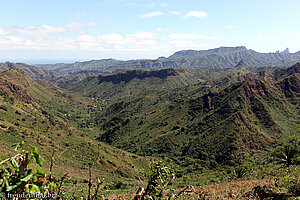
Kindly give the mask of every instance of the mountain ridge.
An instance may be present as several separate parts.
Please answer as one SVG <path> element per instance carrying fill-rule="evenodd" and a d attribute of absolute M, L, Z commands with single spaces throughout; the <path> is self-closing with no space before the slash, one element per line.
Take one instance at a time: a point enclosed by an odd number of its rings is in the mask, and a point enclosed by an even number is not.
<path fill-rule="evenodd" d="M 261 67 L 288 67 L 297 62 L 300 62 L 300 51 L 295 53 L 284 52 L 266 53 L 260 53 L 242 46 L 238 47 L 222 47 L 213 49 L 196 51 L 198 50 L 185 50 L 179 51 L 168 57 L 161 57 L 157 59 L 146 59 L 130 60 L 124 61 L 112 59 L 92 60 L 93 61 L 80 62 L 65 64 L 43 65 L 35 65 L 41 67 L 42 67 L 59 72 L 63 74 L 74 75 L 82 71 L 86 71 L 102 73 L 110 73 L 122 70 L 135 69 L 148 69 L 155 70 L 167 68 L 190 68 L 217 69 L 232 68 L 237 65 L 240 60 L 243 60 L 246 65 L 258 68 Z"/>

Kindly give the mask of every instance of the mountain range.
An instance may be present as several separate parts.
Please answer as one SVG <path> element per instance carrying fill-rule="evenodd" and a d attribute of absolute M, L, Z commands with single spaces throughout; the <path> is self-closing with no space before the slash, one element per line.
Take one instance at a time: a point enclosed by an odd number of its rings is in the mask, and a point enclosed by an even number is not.
<path fill-rule="evenodd" d="M 300 137 L 300 53 L 279 52 L 266 54 L 253 51 L 243 47 L 222 47 L 204 51 L 187 50 L 178 52 L 167 58 L 161 57 L 155 60 L 138 60 L 122 61 L 110 59 L 63 64 L 33 66 L 22 63 L 0 63 L 0 156 L 5 157 L 12 154 L 11 145 L 22 140 L 30 146 L 37 146 L 48 162 L 53 149 L 57 149 L 57 171 L 67 170 L 72 173 L 77 181 L 84 182 L 84 174 L 87 169 L 87 163 L 94 162 L 95 175 L 108 178 L 113 185 L 119 181 L 134 182 L 142 178 L 142 168 L 147 168 L 147 163 L 152 159 L 166 158 L 172 165 L 188 167 L 190 162 L 193 169 L 187 173 L 193 173 L 195 162 L 205 168 L 215 169 L 221 166 L 235 166 L 237 156 L 244 152 L 253 157 L 262 157 L 286 141 L 289 136 Z"/>
<path fill-rule="evenodd" d="M 234 68 L 242 59 L 246 65 L 258 68 L 265 67 L 287 67 L 297 62 L 300 62 L 300 52 L 292 53 L 286 52 L 264 53 L 260 53 L 242 46 L 240 47 L 222 47 L 214 49 L 197 51 L 195 50 L 185 50 L 177 52 L 167 58 L 163 57 L 153 60 L 147 59 L 123 61 L 112 59 L 95 60 L 84 62 L 52 64 L 44 65 L 38 65 L 36 66 L 41 67 L 58 72 L 63 74 L 72 75 L 89 72 L 96 73 L 110 73 L 127 69 L 149 69 L 153 70 L 171 68 L 215 69 Z"/>

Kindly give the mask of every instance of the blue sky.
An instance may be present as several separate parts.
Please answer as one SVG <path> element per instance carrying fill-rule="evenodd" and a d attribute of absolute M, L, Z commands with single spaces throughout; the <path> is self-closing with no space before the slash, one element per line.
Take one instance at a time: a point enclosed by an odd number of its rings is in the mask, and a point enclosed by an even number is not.
<path fill-rule="evenodd" d="M 78 61 L 94 59 L 112 58 L 125 60 L 143 58 L 156 58 L 160 56 L 168 56 L 179 50 L 188 49 L 202 50 L 225 46 L 245 46 L 250 49 L 261 52 L 272 52 L 289 48 L 292 53 L 300 50 L 300 0 L 294 0 L 179 0 L 93 0 L 0 0 L 0 60 L 37 62 Z"/>

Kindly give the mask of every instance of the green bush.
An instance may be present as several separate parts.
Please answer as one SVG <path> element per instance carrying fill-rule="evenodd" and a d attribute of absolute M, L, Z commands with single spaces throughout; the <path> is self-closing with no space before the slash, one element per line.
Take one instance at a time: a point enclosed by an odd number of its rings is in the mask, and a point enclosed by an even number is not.
<path fill-rule="evenodd" d="M 164 189 L 168 189 L 172 192 L 175 190 L 168 187 L 172 184 L 172 180 L 175 179 L 175 175 L 174 170 L 173 168 L 167 165 L 166 165 L 161 161 L 153 161 L 150 166 L 151 172 L 146 189 L 140 194 L 136 195 L 135 199 L 139 199 L 143 200 L 148 199 L 163 199 L 163 191 Z M 175 194 L 172 193 L 167 195 L 167 199 L 177 198 Z"/>
<path fill-rule="evenodd" d="M 272 153 L 272 158 L 279 163 L 282 163 L 286 165 L 287 166 L 298 163 L 299 161 L 300 148 L 299 147 L 299 139 L 296 137 L 291 137 L 287 143 L 282 146 L 277 147 Z"/>
<path fill-rule="evenodd" d="M 249 168 L 243 165 L 241 165 L 234 167 L 232 170 L 231 174 L 231 178 L 236 179 L 238 179 L 244 177 L 250 172 Z"/>
<path fill-rule="evenodd" d="M 54 190 L 56 189 L 54 185 L 49 183 L 47 187 L 44 187 L 43 183 L 44 177 L 45 179 L 45 174 L 40 167 L 42 167 L 42 159 L 36 148 L 32 148 L 30 152 L 26 151 L 21 151 L 16 155 L 5 160 L 0 163 L 1 168 L 0 171 L 0 192 L 5 194 L 9 193 L 14 194 L 19 194 L 24 192 L 27 193 L 33 193 L 35 192 L 42 193 L 50 190 L 48 189 Z M 28 169 L 33 163 L 37 163 L 37 171 L 33 173 L 33 169 Z M 25 144 L 22 141 L 21 143 L 14 145 L 16 151 Z M 4 167 L 5 163 L 10 163 L 10 167 Z"/>

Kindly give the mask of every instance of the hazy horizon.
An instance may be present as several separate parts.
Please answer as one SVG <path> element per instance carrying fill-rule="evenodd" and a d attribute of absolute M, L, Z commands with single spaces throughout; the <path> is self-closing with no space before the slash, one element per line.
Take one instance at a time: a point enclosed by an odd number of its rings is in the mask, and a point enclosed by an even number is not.
<path fill-rule="evenodd" d="M 79 59 L 0 59 L 0 62 L 9 62 L 20 63 L 24 63 L 32 65 L 46 64 L 50 64 L 67 63 L 71 63 L 88 61 L 93 60 L 112 59 L 124 61 L 128 60 L 145 59 L 156 59 L 162 56 L 157 56 L 159 57 L 151 58 L 140 58 L 124 59 L 120 59 L 111 57 L 101 58 L 97 58 L 83 59 L 85 58 Z M 261 53 L 276 53 L 274 52 L 258 52 Z M 197 50 L 195 49 L 182 49 L 185 50 Z M 282 51 L 286 49 L 281 49 L 279 50 L 275 50 L 278 51 Z M 291 52 L 289 53 L 294 53 L 299 52 L 297 51 L 295 52 Z M 171 56 L 174 52 L 173 53 L 165 57 Z M 204 50 L 208 50 L 210 49 L 206 49 Z M 252 49 L 250 50 L 254 50 L 254 51 L 256 50 Z M 217 48 L 219 48 L 218 46 Z"/>

